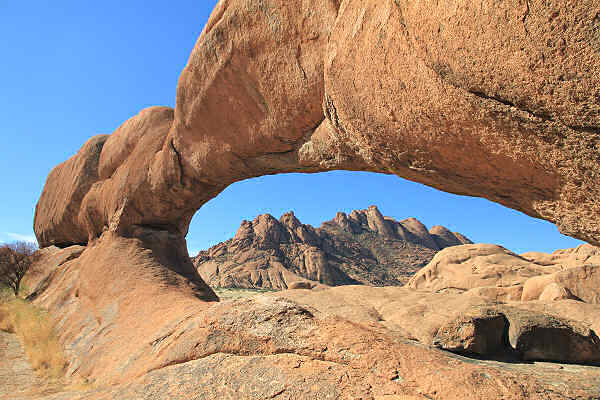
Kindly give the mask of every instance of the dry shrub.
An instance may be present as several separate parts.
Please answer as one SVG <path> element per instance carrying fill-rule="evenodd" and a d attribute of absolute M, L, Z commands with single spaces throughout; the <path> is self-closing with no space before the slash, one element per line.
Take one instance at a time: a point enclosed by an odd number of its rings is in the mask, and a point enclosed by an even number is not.
<path fill-rule="evenodd" d="M 27 356 L 31 365 L 42 376 L 52 379 L 57 379 L 63 376 L 67 364 L 62 347 L 58 340 L 51 320 L 45 311 L 24 300 L 16 299 L 0 305 L 0 329 L 16 333 L 24 347 Z"/>
<path fill-rule="evenodd" d="M 8 287 L 1 283 L 0 284 L 0 306 L 4 303 L 15 297 L 12 290 Z"/>
<path fill-rule="evenodd" d="M 9 312 L 6 305 L 2 304 L 0 306 L 0 330 L 3 331 L 10 333 L 15 333 L 14 327 L 11 320 Z"/>
<path fill-rule="evenodd" d="M 40 256 L 36 254 L 37 245 L 33 243 L 22 241 L 0 245 L 0 283 L 8 287 L 13 290 L 15 296 L 18 297 L 20 290 L 22 281 L 25 276 L 30 270 L 34 264 L 34 261 Z"/>

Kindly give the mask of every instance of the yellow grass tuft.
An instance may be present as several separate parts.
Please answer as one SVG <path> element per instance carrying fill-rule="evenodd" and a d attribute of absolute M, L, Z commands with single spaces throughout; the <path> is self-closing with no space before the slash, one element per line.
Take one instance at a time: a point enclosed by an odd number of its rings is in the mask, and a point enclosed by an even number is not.
<path fill-rule="evenodd" d="M 11 321 L 9 316 L 9 312 L 3 307 L 0 307 L 0 330 L 3 331 L 10 333 L 15 333 L 14 328 Z"/>
<path fill-rule="evenodd" d="M 52 379 L 57 379 L 63 376 L 67 364 L 62 347 L 59 343 L 51 320 L 45 311 L 22 299 L 14 299 L 7 302 L 0 303 L 0 329 L 12 333 L 16 333 L 24 347 L 27 356 L 31 365 L 42 376 Z"/>

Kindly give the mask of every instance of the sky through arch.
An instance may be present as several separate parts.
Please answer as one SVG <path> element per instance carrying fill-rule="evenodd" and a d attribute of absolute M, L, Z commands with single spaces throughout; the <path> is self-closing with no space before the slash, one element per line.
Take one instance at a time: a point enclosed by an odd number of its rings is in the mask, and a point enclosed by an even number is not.
<path fill-rule="evenodd" d="M 583 242 L 560 234 L 554 225 L 546 221 L 537 219 L 485 199 L 451 194 L 394 176 L 367 172 L 336 171 L 316 174 L 282 174 L 255 178 L 233 184 L 217 197 L 206 204 L 197 212 L 192 221 L 187 239 L 191 255 L 232 237 L 243 219 L 253 220 L 259 214 L 268 213 L 278 218 L 285 212 L 292 210 L 301 222 L 318 227 L 320 223 L 334 218 L 337 211 L 350 212 L 355 209 L 365 209 L 372 205 L 377 205 L 383 215 L 399 220 L 411 217 L 417 218 L 429 228 L 435 225 L 441 225 L 465 235 L 475 242 L 499 244 L 517 253 L 532 251 L 551 252 L 559 248 L 575 247 Z"/>

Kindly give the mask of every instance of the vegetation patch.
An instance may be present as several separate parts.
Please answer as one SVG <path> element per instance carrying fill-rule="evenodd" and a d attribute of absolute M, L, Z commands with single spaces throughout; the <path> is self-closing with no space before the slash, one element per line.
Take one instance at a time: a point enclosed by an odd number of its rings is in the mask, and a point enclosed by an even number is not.
<path fill-rule="evenodd" d="M 8 301 L 12 298 L 14 298 L 13 291 L 8 287 L 0 283 L 0 304 L 4 303 Z"/>
<path fill-rule="evenodd" d="M 217 287 L 213 289 L 218 296 L 221 300 L 234 299 L 244 298 L 251 297 L 264 293 L 273 292 L 278 291 L 273 289 L 265 289 L 243 288 L 221 288 Z"/>
<path fill-rule="evenodd" d="M 65 355 L 56 335 L 52 321 L 47 312 L 25 300 L 12 298 L 12 300 L 0 302 L 0 330 L 17 334 L 24 348 L 26 354 L 32 367 L 42 376 L 49 379 L 57 379 L 63 376 L 67 363 Z"/>

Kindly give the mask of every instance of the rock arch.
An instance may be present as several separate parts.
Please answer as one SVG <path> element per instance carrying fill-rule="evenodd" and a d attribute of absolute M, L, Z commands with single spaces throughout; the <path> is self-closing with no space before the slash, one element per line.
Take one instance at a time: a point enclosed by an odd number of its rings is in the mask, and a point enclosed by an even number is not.
<path fill-rule="evenodd" d="M 215 298 L 186 260 L 185 235 L 194 212 L 233 182 L 262 175 L 286 172 L 317 172 L 337 169 L 360 170 L 394 174 L 453 193 L 480 196 L 556 224 L 563 233 L 600 245 L 600 73 L 600 11 L 593 0 L 555 4 L 538 1 L 482 1 L 480 8 L 457 2 L 391 0 L 249 1 L 220 0 L 200 37 L 178 83 L 176 108 L 152 107 L 127 121 L 111 135 L 91 138 L 75 156 L 55 168 L 50 174 L 36 209 L 34 228 L 41 247 L 130 239 L 153 252 L 156 263 L 176 273 L 168 281 L 183 279 L 194 284 L 203 298 Z"/>

